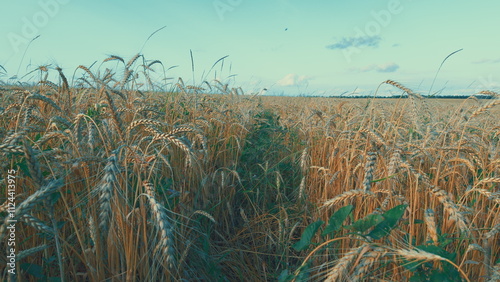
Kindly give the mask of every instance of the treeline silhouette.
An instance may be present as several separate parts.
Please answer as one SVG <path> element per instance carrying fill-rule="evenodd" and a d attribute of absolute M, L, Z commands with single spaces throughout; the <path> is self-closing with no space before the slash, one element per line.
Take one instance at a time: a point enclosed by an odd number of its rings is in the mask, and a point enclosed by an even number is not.
<path fill-rule="evenodd" d="M 305 95 L 303 94 L 298 96 L 300 97 L 323 98 L 336 98 L 359 99 L 376 98 L 381 99 L 401 99 L 408 98 L 408 95 L 402 95 L 384 96 L 376 95 L 375 97 L 372 95 L 332 95 L 328 96 L 314 95 Z M 478 99 L 494 99 L 495 97 L 491 95 L 484 95 L 478 94 L 476 95 L 434 95 L 428 96 L 426 95 L 422 95 L 423 98 L 430 99 L 466 99 L 472 96 L 476 97 Z"/>

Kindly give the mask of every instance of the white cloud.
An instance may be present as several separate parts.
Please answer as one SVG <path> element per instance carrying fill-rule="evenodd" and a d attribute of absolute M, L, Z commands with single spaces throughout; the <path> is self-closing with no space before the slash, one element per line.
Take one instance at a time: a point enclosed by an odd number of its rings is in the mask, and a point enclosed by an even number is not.
<path fill-rule="evenodd" d="M 312 78 L 313 77 L 303 75 L 293 74 L 287 74 L 287 75 L 278 81 L 277 82 L 278 85 L 283 86 L 298 86 L 307 85 Z"/>
<path fill-rule="evenodd" d="M 398 70 L 400 66 L 398 64 L 394 63 L 387 63 L 383 64 L 375 65 L 375 64 L 363 67 L 358 69 L 354 69 L 355 71 L 364 72 L 374 71 L 379 72 L 385 73 L 386 72 L 394 72 Z"/>
<path fill-rule="evenodd" d="M 381 40 L 381 36 L 364 36 L 360 37 L 344 37 L 340 40 L 333 44 L 326 46 L 327 49 L 333 49 L 331 50 L 340 49 L 346 49 L 352 47 L 378 47 Z"/>
<path fill-rule="evenodd" d="M 496 63 L 500 63 L 500 58 L 498 59 L 484 59 L 476 61 L 474 61 L 471 63 L 478 64 L 493 63 L 493 64 Z"/>

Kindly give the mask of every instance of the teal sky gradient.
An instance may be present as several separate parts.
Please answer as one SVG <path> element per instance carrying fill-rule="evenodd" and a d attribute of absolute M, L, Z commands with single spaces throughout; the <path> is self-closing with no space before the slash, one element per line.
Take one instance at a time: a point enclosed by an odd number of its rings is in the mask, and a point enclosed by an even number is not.
<path fill-rule="evenodd" d="M 190 49 L 194 55 L 196 84 L 216 78 L 233 86 L 242 86 L 246 92 L 257 92 L 266 87 L 271 94 L 339 95 L 347 91 L 369 95 L 380 83 L 388 79 L 395 80 L 420 93 L 427 94 L 439 65 L 448 54 L 459 49 L 464 49 L 450 57 L 443 66 L 432 91 L 443 89 L 443 94 L 468 94 L 487 89 L 497 91 L 500 86 L 500 38 L 498 30 L 500 26 L 500 2 L 491 0 L 469 1 L 392 0 L 376 1 L 343 1 L 255 0 L 127 1 L 108 0 L 102 1 L 42 0 L 38 1 L 3 1 L 0 5 L 3 12 L 0 21 L 0 63 L 7 71 L 2 80 L 16 74 L 20 77 L 40 65 L 60 66 L 68 73 L 72 73 L 78 65 L 90 66 L 94 61 L 100 62 L 109 55 L 122 56 L 127 60 L 139 52 L 146 39 L 153 31 L 166 26 L 149 40 L 142 52 L 148 60 L 161 60 L 166 67 L 177 66 L 166 73 L 174 84 L 180 76 L 187 84 L 192 83 Z M 210 68 L 218 59 L 227 56 L 221 71 L 221 63 L 208 74 Z M 30 46 L 23 61 L 22 56 L 29 41 L 36 35 L 41 35 Z M 381 88 L 384 93 L 399 93 L 388 85 Z M 35 28 L 26 33 L 28 21 Z M 49 9 L 43 9 L 47 4 L 51 4 Z M 114 66 L 109 63 L 101 68 Z"/>

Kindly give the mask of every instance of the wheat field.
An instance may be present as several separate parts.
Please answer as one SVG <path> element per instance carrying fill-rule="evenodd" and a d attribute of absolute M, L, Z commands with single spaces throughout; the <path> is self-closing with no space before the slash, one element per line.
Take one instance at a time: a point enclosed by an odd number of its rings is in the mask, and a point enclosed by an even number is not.
<path fill-rule="evenodd" d="M 500 277 L 500 196 L 498 189 L 500 166 L 498 144 L 500 133 L 498 94 L 484 90 L 493 99 L 479 100 L 473 96 L 465 100 L 427 99 L 395 81 L 380 82 L 407 96 L 399 99 L 358 99 L 251 96 L 218 81 L 210 81 L 197 85 L 187 85 L 180 79 L 166 91 L 159 91 L 150 75 L 158 61 L 146 62 L 142 55 L 127 60 L 114 55 L 105 60 L 119 62 L 119 69 L 98 72 L 81 65 L 70 78 L 60 69 L 38 68 L 36 80 L 29 84 L 2 84 L 0 90 L 0 124 L 2 176 L 0 244 L 6 250 L 7 219 L 16 219 L 16 275 L 9 275 L 5 267 L 1 273 L 2 280 L 21 281 L 430 281 L 498 281 Z M 12 214 L 7 211 L 7 172 L 11 168 L 17 170 L 16 209 Z M 46 80 L 50 72 L 58 75 L 58 83 Z M 6 256 L 0 256 L 1 265 L 7 265 Z"/>

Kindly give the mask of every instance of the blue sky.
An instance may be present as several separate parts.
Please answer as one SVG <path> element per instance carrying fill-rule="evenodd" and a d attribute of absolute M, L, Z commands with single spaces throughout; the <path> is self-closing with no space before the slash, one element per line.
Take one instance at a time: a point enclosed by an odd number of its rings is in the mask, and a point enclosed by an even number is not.
<path fill-rule="evenodd" d="M 500 86 L 500 39 L 498 35 L 500 2 L 491 0 L 469 1 L 392 0 L 376 1 L 355 1 L 243 0 L 167 0 L 126 1 L 108 0 L 42 0 L 38 1 L 3 1 L 0 5 L 3 12 L 0 22 L 0 63 L 7 71 L 3 79 L 15 75 L 21 76 L 40 65 L 60 66 L 71 75 L 78 65 L 90 66 L 95 60 L 99 62 L 111 55 L 123 56 L 126 60 L 139 52 L 149 34 L 166 25 L 149 40 L 142 51 L 147 60 L 162 60 L 165 67 L 178 66 L 168 71 L 167 75 L 174 81 L 180 76 L 188 84 L 193 83 L 190 53 L 192 49 L 195 63 L 194 84 L 215 79 L 241 87 L 249 93 L 265 88 L 272 94 L 338 95 L 345 92 L 370 93 L 385 79 L 395 80 L 420 93 L 427 94 L 437 70 L 443 59 L 453 51 L 464 49 L 449 58 L 443 66 L 432 91 L 443 90 L 444 94 L 470 94 L 484 89 L 497 90 Z M 213 64 L 225 55 L 224 65 L 219 64 L 207 74 Z M 398 92 L 389 86 L 382 86 L 381 92 Z M 39 34 L 27 50 L 25 58 L 21 61 L 28 42 Z"/>

